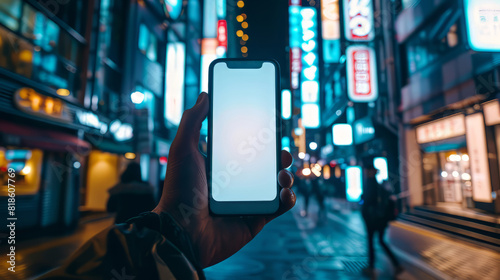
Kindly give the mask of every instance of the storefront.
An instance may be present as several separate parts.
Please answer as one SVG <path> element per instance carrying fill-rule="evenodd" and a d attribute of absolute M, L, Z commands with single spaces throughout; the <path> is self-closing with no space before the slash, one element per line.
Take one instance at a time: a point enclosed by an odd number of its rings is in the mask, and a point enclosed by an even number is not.
<path fill-rule="evenodd" d="M 498 191 L 498 146 L 500 139 L 498 124 L 500 118 L 498 101 L 496 100 L 487 103 L 477 104 L 469 108 L 465 108 L 464 112 L 442 118 L 415 126 L 415 138 L 420 151 L 420 164 L 413 165 L 421 167 L 421 179 L 422 189 L 422 204 L 435 206 L 476 209 L 492 213 L 498 212 L 498 203 L 495 198 Z M 417 174 L 409 172 L 410 180 Z"/>
<path fill-rule="evenodd" d="M 43 130 L 35 126 L 43 126 L 43 123 L 33 121 L 33 126 L 1 120 L 0 125 L 0 169 L 1 183 L 0 200 L 4 206 L 9 197 L 7 191 L 7 171 L 10 167 L 15 170 L 16 217 L 19 217 L 17 224 L 20 230 L 39 228 L 43 229 L 52 227 L 65 228 L 73 228 L 77 223 L 79 215 L 77 206 L 79 198 L 78 187 L 81 179 L 79 169 L 81 165 L 76 151 L 83 153 L 89 151 L 90 147 L 89 143 L 80 139 L 73 134 L 60 132 L 57 128 L 48 126 Z M 7 207 L 0 212 L 2 217 L 7 217 Z"/>

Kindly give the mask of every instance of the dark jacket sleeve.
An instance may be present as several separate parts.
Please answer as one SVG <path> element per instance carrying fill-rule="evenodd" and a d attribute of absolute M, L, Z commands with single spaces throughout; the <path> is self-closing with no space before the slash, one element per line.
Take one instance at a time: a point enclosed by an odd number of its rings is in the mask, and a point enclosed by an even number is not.
<path fill-rule="evenodd" d="M 180 238 L 166 238 L 171 234 L 161 234 L 162 229 L 169 228 L 151 224 L 151 220 L 138 217 L 132 219 L 130 223 L 119 224 L 109 227 L 92 238 L 73 254 L 65 264 L 41 277 L 40 279 L 149 279 L 205 279 L 202 271 L 191 254 L 192 250 L 189 244 L 181 244 Z M 162 224 L 163 217 L 150 213 L 158 217 L 158 223 Z M 149 220 L 146 224 L 143 220 Z"/>

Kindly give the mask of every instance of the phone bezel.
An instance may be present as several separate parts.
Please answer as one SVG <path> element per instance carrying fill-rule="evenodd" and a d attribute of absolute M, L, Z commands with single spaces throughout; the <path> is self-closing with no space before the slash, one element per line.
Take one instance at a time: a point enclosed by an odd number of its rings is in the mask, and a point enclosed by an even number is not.
<path fill-rule="evenodd" d="M 250 215 L 266 215 L 273 214 L 278 210 L 280 203 L 280 187 L 278 181 L 278 173 L 276 173 L 276 197 L 270 201 L 232 201 L 226 202 L 216 201 L 212 196 L 212 182 L 211 178 L 212 166 L 212 156 L 213 100 L 213 88 L 214 68 L 217 63 L 226 63 L 229 68 L 246 69 L 250 69 L 261 68 L 264 62 L 272 63 L 275 67 L 275 84 L 276 88 L 275 100 L 276 106 L 275 110 L 276 118 L 276 157 L 277 171 L 281 170 L 281 121 L 280 68 L 276 60 L 269 59 L 257 60 L 235 59 L 216 59 L 209 65 L 209 87 L 208 91 L 209 99 L 208 128 L 207 159 L 207 179 L 209 190 L 209 207 L 211 215 L 235 216 Z M 258 67 L 255 65 L 261 65 Z"/>

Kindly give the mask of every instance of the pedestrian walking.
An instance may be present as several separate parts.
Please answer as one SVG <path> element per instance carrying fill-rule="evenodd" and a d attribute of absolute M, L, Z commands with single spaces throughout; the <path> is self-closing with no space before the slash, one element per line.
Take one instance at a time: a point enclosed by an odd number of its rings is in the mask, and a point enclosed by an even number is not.
<path fill-rule="evenodd" d="M 362 198 L 363 202 L 362 207 L 362 216 L 364 220 L 367 232 L 369 259 L 369 266 L 363 271 L 367 274 L 372 275 L 374 274 L 375 255 L 374 243 L 373 241 L 375 233 L 378 233 L 378 239 L 381 246 L 391 260 L 397 274 L 402 273 L 402 268 L 399 263 L 394 254 L 384 240 L 384 235 L 388 226 L 389 221 L 395 219 L 396 207 L 395 201 L 391 197 L 391 193 L 376 181 L 376 175 L 378 171 L 373 165 L 373 160 L 368 160 L 364 167 L 365 178 L 364 187 Z"/>
<path fill-rule="evenodd" d="M 145 211 L 150 211 L 155 208 L 156 204 L 154 187 L 143 181 L 142 182 L 140 165 L 135 162 L 130 162 L 121 176 L 120 182 L 113 187 L 108 191 L 110 195 L 107 205 L 107 212 L 116 212 L 115 223 L 122 223 L 126 221 L 130 218 L 134 217 Z"/>

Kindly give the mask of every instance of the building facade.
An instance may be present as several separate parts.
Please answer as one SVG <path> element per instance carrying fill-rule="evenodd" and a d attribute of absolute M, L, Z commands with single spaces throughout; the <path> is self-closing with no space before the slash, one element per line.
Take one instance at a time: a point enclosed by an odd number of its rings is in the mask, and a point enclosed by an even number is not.
<path fill-rule="evenodd" d="M 404 155 L 401 179 L 408 195 L 408 208 L 422 205 L 435 206 L 451 209 L 470 209 L 482 212 L 500 213 L 500 203 L 496 198 L 500 187 L 498 154 L 499 142 L 498 126 L 499 110 L 498 106 L 500 49 L 498 40 L 500 23 L 498 11 L 499 4 L 492 1 L 404 1 L 400 4 L 395 25 L 401 61 L 400 67 L 401 109 L 403 124 L 400 136 L 404 143 L 400 152 Z M 489 46 L 489 50 L 481 49 L 485 44 Z"/>
<path fill-rule="evenodd" d="M 168 159 L 168 152 L 183 111 L 194 104 L 199 91 L 201 49 L 200 45 L 203 1 L 162 1 L 158 0 L 120 1 L 115 0 L 73 1 L 55 1 L 54 5 L 43 5 L 41 1 L 13 0 L 0 2 L 0 90 L 1 94 L 0 159 L 3 186 L 7 184 L 4 169 L 14 168 L 18 177 L 17 200 L 17 214 L 24 219 L 18 223 L 20 229 L 63 227 L 71 228 L 77 224 L 82 214 L 105 211 L 108 195 L 107 190 L 117 183 L 120 175 L 130 160 L 141 163 L 143 180 L 157 187 L 160 194 Z M 9 194 L 1 193 L 0 200 L 7 200 Z M 2 210 L 2 217 L 8 214 Z"/>

